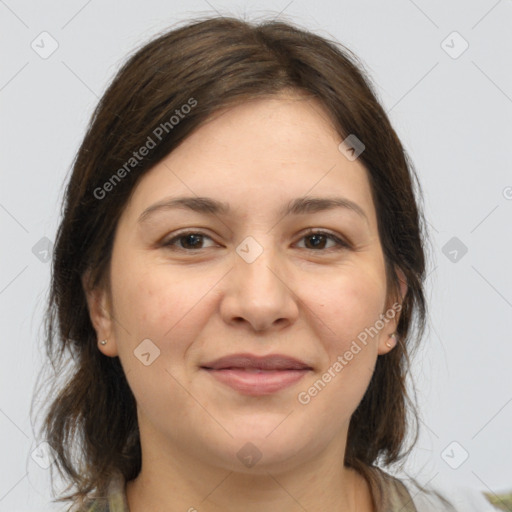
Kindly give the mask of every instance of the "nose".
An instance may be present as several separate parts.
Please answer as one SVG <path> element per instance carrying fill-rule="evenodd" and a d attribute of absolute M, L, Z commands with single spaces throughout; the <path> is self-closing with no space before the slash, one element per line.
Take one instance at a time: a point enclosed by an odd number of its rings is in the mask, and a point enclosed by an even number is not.
<path fill-rule="evenodd" d="M 275 251 L 265 248 L 261 254 L 252 262 L 247 261 L 236 253 L 234 255 L 234 268 L 228 273 L 222 302 L 220 308 L 221 315 L 226 323 L 233 325 L 245 325 L 256 331 L 262 331 L 285 328 L 297 321 L 299 309 L 298 300 L 294 291 L 295 284 L 290 271 Z"/>

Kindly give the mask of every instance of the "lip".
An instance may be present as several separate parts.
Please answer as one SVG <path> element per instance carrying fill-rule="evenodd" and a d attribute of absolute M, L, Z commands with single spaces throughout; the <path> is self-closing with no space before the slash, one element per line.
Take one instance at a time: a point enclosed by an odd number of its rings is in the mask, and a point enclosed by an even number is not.
<path fill-rule="evenodd" d="M 205 371 L 218 381 L 243 394 L 255 396 L 273 394 L 296 383 L 304 377 L 312 368 L 304 362 L 292 357 L 279 354 L 275 354 L 264 356 L 258 356 L 250 354 L 233 354 L 201 365 L 201 369 Z"/>
<path fill-rule="evenodd" d="M 313 369 L 308 365 L 302 361 L 293 357 L 280 354 L 273 354 L 265 356 L 259 356 L 247 353 L 236 354 L 225 356 L 215 360 L 202 364 L 202 368 L 214 370 L 237 369 L 255 369 L 271 371 L 274 370 L 296 370 Z"/>

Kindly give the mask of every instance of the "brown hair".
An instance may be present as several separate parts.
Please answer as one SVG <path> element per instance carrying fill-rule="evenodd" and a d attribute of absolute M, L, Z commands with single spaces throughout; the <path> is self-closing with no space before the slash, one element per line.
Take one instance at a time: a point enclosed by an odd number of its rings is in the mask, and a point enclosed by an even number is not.
<path fill-rule="evenodd" d="M 414 194 L 422 192 L 415 172 L 361 64 L 347 47 L 284 21 L 267 21 L 254 24 L 227 16 L 195 20 L 158 36 L 131 56 L 117 74 L 97 105 L 76 158 L 65 194 L 63 216 L 56 237 L 52 266 L 52 280 L 45 322 L 46 350 L 54 372 L 50 378 L 56 391 L 44 417 L 43 435 L 54 451 L 59 472 L 77 491 L 60 499 L 80 504 L 93 491 L 104 495 L 106 482 L 114 471 L 120 471 L 127 481 L 137 477 L 141 467 L 141 452 L 135 402 L 118 358 L 105 357 L 98 349 L 95 330 L 92 325 L 81 280 L 87 270 L 91 272 L 90 286 L 109 286 L 108 270 L 116 226 L 124 207 L 141 177 L 217 111 L 246 101 L 292 90 L 317 99 L 326 109 L 342 140 L 352 133 L 367 146 L 359 158 L 367 170 L 378 221 L 378 229 L 386 263 L 388 293 L 399 290 L 397 268 L 403 272 L 408 285 L 397 327 L 398 345 L 384 357 L 378 357 L 373 377 L 351 420 L 344 463 L 372 479 L 371 467 L 379 463 L 387 465 L 400 461 L 411 450 L 418 437 L 418 414 L 405 386 L 411 357 L 424 333 L 426 312 L 423 284 L 425 270 L 424 221 Z M 149 135 L 158 144 L 145 155 L 132 162 L 133 152 L 145 144 Z M 405 451 L 405 440 L 410 431 L 409 412 L 415 424 L 411 446 Z M 183 105 L 195 104 L 175 123 L 169 121 Z M 107 182 L 113 184 L 111 194 L 99 197 Z M 155 136 L 156 127 L 161 127 L 161 139 Z M 66 379 L 57 385 L 59 374 Z"/>

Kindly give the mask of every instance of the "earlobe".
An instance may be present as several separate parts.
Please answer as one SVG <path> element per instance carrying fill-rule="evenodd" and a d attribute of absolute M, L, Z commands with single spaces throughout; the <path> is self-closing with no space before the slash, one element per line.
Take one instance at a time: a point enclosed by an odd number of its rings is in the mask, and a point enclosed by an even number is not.
<path fill-rule="evenodd" d="M 384 334 L 382 338 L 379 341 L 378 355 L 384 355 L 390 352 L 394 349 L 397 344 L 398 339 L 398 335 L 396 333 L 392 333 L 388 335 Z"/>
<path fill-rule="evenodd" d="M 110 357 L 114 357 L 118 355 L 111 314 L 111 306 L 107 292 L 103 286 L 90 287 L 90 274 L 88 270 L 82 278 L 82 284 L 86 298 L 90 320 L 96 332 L 98 349 L 105 355 Z"/>
<path fill-rule="evenodd" d="M 105 355 L 109 357 L 114 357 L 118 356 L 117 345 L 116 347 L 115 339 L 110 340 L 108 339 L 98 340 L 98 349 Z"/>

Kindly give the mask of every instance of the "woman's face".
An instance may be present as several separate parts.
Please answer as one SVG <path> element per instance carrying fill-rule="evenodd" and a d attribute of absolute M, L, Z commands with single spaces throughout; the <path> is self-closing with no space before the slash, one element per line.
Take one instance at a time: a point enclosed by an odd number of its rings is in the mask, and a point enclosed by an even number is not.
<path fill-rule="evenodd" d="M 341 141 L 318 102 L 298 97 L 282 96 L 248 102 L 211 119 L 141 179 L 120 219 L 115 236 L 111 265 L 111 305 L 102 291 L 88 295 L 90 311 L 99 339 L 108 338 L 108 344 L 97 347 L 107 356 L 119 356 L 137 405 L 143 452 L 158 457 L 165 453 L 240 472 L 292 467 L 330 449 L 337 459 L 344 453 L 349 420 L 368 387 L 378 355 L 388 352 L 389 334 L 395 331 L 399 314 L 394 297 L 387 300 L 385 266 L 367 174 L 360 160 L 347 157 L 338 147 Z M 307 369 L 298 369 L 285 359 L 257 372 L 255 359 L 214 362 L 229 355 L 270 356 L 275 354 L 295 359 Z M 356 204 L 352 208 L 298 200 L 339 199 Z M 206 201 L 223 204 L 226 210 L 203 206 Z M 184 197 L 191 198 L 173 207 L 164 203 Z M 323 232 L 319 235 L 308 234 L 309 229 Z"/>

